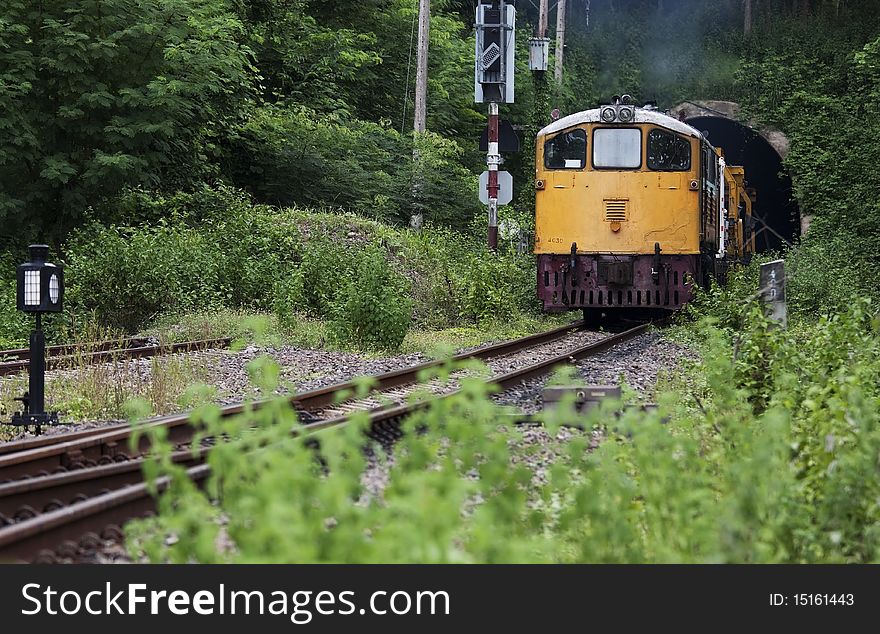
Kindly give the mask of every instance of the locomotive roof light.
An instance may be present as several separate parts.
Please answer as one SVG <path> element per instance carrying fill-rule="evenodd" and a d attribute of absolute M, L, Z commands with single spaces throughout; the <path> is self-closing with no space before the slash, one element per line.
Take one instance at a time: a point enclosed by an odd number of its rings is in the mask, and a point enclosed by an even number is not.
<path fill-rule="evenodd" d="M 610 124 L 616 122 L 627 124 L 635 121 L 636 109 L 633 98 L 629 95 L 614 95 L 611 100 L 611 105 L 600 106 L 600 119 L 602 123 Z"/>
<path fill-rule="evenodd" d="M 31 245 L 29 249 L 30 261 L 18 266 L 17 271 L 17 308 L 23 312 L 40 313 L 54 313 L 61 312 L 62 308 L 64 288 L 62 268 L 46 261 L 50 248 L 46 245 Z"/>
<path fill-rule="evenodd" d="M 630 106 L 621 106 L 617 112 L 617 116 L 619 120 L 623 123 L 629 123 L 634 120 L 635 116 L 634 108 Z"/>

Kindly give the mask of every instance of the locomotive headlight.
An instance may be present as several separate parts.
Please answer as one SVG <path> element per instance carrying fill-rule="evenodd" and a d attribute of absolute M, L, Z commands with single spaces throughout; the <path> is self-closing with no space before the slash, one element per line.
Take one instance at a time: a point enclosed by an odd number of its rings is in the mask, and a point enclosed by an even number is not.
<path fill-rule="evenodd" d="M 633 108 L 629 107 L 621 107 L 618 112 L 617 115 L 620 121 L 624 123 L 628 123 L 633 121 L 634 117 L 634 112 Z"/>
<path fill-rule="evenodd" d="M 603 107 L 600 113 L 600 116 L 603 122 L 607 123 L 611 123 L 615 121 L 617 115 L 615 109 L 612 107 Z"/>

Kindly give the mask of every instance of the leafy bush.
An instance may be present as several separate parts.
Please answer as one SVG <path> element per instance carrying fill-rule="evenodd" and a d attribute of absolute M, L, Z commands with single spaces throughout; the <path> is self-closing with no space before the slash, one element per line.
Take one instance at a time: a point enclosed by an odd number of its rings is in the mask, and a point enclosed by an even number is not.
<path fill-rule="evenodd" d="M 341 290 L 345 288 L 360 255 L 359 248 L 334 241 L 326 237 L 312 238 L 303 248 L 298 274 L 301 278 L 302 290 L 301 294 L 303 310 L 314 317 L 325 318 L 332 316 L 335 307 L 339 301 Z"/>
<path fill-rule="evenodd" d="M 872 295 L 870 290 L 880 285 L 880 276 L 871 262 L 864 260 L 851 250 L 852 241 L 845 231 L 835 230 L 825 218 L 816 218 L 811 226 L 810 231 L 801 244 L 791 252 L 791 256 L 788 260 L 787 298 L 791 310 L 810 319 L 816 318 L 821 314 L 828 314 L 846 310 L 859 294 Z"/>
<path fill-rule="evenodd" d="M 747 116 L 786 132 L 792 143 L 784 162 L 792 178 L 801 214 L 814 217 L 809 230 L 792 255 L 791 308 L 802 314 L 845 309 L 856 295 L 871 295 L 880 282 L 876 264 L 877 236 L 880 231 L 880 203 L 875 195 L 880 183 L 876 169 L 863 158 L 880 152 L 880 71 L 880 39 L 876 38 L 877 6 L 873 2 L 857 9 L 861 18 L 830 25 L 824 20 L 780 21 L 773 37 L 755 38 L 744 53 L 745 62 L 738 73 L 738 90 Z M 840 125 L 847 120 L 860 121 L 859 125 Z"/>
<path fill-rule="evenodd" d="M 266 206 L 254 205 L 249 196 L 240 190 L 221 185 L 216 187 L 202 186 L 191 192 L 179 192 L 169 195 L 136 190 L 126 192 L 113 206 L 117 218 L 129 226 L 165 223 L 197 230 L 220 256 L 216 259 L 218 293 L 228 305 L 238 307 L 270 308 L 272 304 L 274 282 L 287 263 L 293 260 L 300 243 L 299 232 L 283 212 Z M 110 215 L 111 211 L 103 211 L 102 216 Z"/>
<path fill-rule="evenodd" d="M 463 316 L 478 322 L 509 319 L 516 311 L 532 302 L 535 294 L 534 277 L 534 260 L 530 257 L 524 257 L 513 254 L 495 254 L 483 249 L 470 256 L 465 267 L 459 269 L 459 283 L 464 287 L 460 307 Z"/>
<path fill-rule="evenodd" d="M 422 134 L 417 142 L 419 162 L 413 165 L 413 139 L 389 126 L 388 122 L 375 123 L 320 114 L 303 107 L 266 106 L 253 113 L 234 141 L 226 169 L 235 184 L 248 190 L 260 201 L 279 205 L 332 206 L 392 224 L 407 225 L 414 207 L 433 223 L 464 229 L 477 209 L 476 177 L 461 164 L 463 151 L 456 142 L 434 134 Z M 417 176 L 418 187 L 413 188 L 413 179 Z M 419 195 L 413 204 L 413 190 Z"/>
<path fill-rule="evenodd" d="M 396 316 L 405 312 L 416 325 L 433 329 L 506 320 L 534 309 L 534 259 L 513 253 L 491 254 L 474 237 L 430 225 L 418 232 L 392 227 L 354 216 L 253 204 L 246 193 L 222 186 L 167 195 L 131 190 L 120 200 L 116 215 L 121 221 L 153 223 L 105 226 L 95 223 L 75 233 L 68 244 L 68 313 L 95 311 L 100 322 L 134 332 L 160 313 L 178 313 L 215 307 L 274 311 L 286 329 L 296 325 L 301 317 L 339 321 L 339 316 L 351 307 L 363 312 L 373 299 L 362 306 L 348 306 L 353 297 L 385 298 L 363 290 L 364 274 L 389 275 L 389 332 L 402 332 Z M 339 342 L 360 340 L 369 347 L 387 347 L 399 340 L 398 334 L 362 338 L 350 324 L 339 330 Z M 374 269 L 376 248 L 398 273 Z M 405 285 L 407 297 L 405 305 L 396 305 Z M 372 251 L 365 253 L 365 245 L 372 243 Z"/>
<path fill-rule="evenodd" d="M 704 317 L 713 317 L 720 327 L 738 329 L 747 321 L 748 309 L 752 300 L 756 299 L 759 288 L 760 268 L 762 264 L 779 259 L 779 255 L 773 252 L 755 254 L 747 266 L 738 265 L 731 268 L 727 276 L 726 284 L 720 285 L 712 278 L 710 290 L 705 290 L 698 286 L 694 287 L 695 298 L 681 311 L 685 318 L 695 320 Z M 787 279 L 792 278 L 791 271 L 787 269 L 786 274 Z"/>
<path fill-rule="evenodd" d="M 382 250 L 372 244 L 363 252 L 335 310 L 333 330 L 338 340 L 369 349 L 393 349 L 399 347 L 409 328 L 412 316 L 412 303 L 408 295 L 408 285 L 405 279 L 392 270 Z"/>
<path fill-rule="evenodd" d="M 5 349 L 22 347 L 26 346 L 31 328 L 31 320 L 23 313 L 16 309 L 16 285 L 14 281 L 8 281 L 0 285 L 0 348 Z"/>
<path fill-rule="evenodd" d="M 225 3 L 212 0 L 166 0 L 158 3 L 135 0 L 107 0 L 99 6 L 81 6 L 73 13 L 67 5 L 50 3 L 40 6 L 25 0 L 4 1 L 0 23 L 0 64 L 5 75 L 0 91 L 0 126 L 6 131 L 0 140 L 0 235 L 21 235 L 27 233 L 64 239 L 70 229 L 81 226 L 85 210 L 129 185 L 168 186 L 189 184 L 216 171 L 210 156 L 217 152 L 217 139 L 230 133 L 239 110 L 248 102 L 257 75 L 247 48 L 242 45 L 244 26 Z"/>
<path fill-rule="evenodd" d="M 162 311 L 191 307 L 203 307 L 221 303 L 218 269 L 220 254 L 215 246 L 206 236 L 191 228 L 167 224 L 154 227 L 136 228 L 91 226 L 77 233 L 68 249 L 66 278 L 69 303 L 82 309 L 95 309 L 106 324 L 119 327 L 131 332 Z"/>
<path fill-rule="evenodd" d="M 280 325 L 285 329 L 289 329 L 298 323 L 297 313 L 302 312 L 304 304 L 304 287 L 302 269 L 298 268 L 292 268 L 282 271 L 280 277 L 276 282 L 274 290 L 274 298 L 273 309 Z"/>

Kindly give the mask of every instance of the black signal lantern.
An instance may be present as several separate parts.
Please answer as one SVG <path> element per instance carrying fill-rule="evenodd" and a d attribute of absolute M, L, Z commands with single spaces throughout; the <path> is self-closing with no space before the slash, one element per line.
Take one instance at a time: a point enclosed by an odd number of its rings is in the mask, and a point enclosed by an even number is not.
<path fill-rule="evenodd" d="M 45 338 L 42 328 L 42 314 L 62 312 L 64 288 L 63 269 L 57 265 L 47 262 L 49 247 L 45 245 L 31 245 L 29 249 L 30 261 L 17 266 L 17 308 L 23 312 L 35 314 L 36 326 L 30 337 L 29 390 L 19 400 L 23 405 L 23 411 L 15 413 L 12 418 L 12 425 L 35 426 L 38 435 L 42 425 L 58 423 L 57 412 L 45 413 Z"/>
<path fill-rule="evenodd" d="M 62 306 L 64 289 L 62 268 L 46 261 L 48 257 L 49 247 L 45 245 L 31 245 L 29 249 L 30 261 L 18 266 L 17 271 L 17 309 L 25 312 L 38 313 L 61 312 Z"/>

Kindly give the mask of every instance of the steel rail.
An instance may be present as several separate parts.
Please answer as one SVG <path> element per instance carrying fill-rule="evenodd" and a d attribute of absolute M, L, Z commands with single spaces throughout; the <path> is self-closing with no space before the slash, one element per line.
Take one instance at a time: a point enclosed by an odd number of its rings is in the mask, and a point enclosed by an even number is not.
<path fill-rule="evenodd" d="M 107 427 L 10 442 L 0 446 L 0 482 L 32 475 L 44 475 L 81 466 L 90 466 L 122 459 L 129 450 L 127 441 L 131 436 L 132 427 L 126 423 Z M 498 357 L 563 338 L 583 325 L 582 320 L 537 334 L 493 344 L 455 355 L 450 359 L 455 362 L 471 359 L 484 359 Z M 355 393 L 357 387 L 354 381 L 345 382 L 296 394 L 290 397 L 291 405 L 303 412 L 315 411 L 337 403 L 342 395 Z M 422 372 L 444 365 L 448 360 L 436 360 L 376 375 L 369 393 L 373 394 L 404 385 L 415 383 Z M 191 411 L 150 419 L 143 422 L 138 428 L 167 427 L 173 443 L 184 443 L 191 437 L 193 429 L 189 424 Z M 246 406 L 240 404 L 223 407 L 224 415 L 241 413 Z M 149 449 L 149 439 L 142 435 L 134 454 L 143 453 Z M 255 401 L 248 406 L 256 410 L 269 401 Z"/>
<path fill-rule="evenodd" d="M 0 507 L 9 510 L 14 502 L 22 502 L 35 492 L 51 506 L 48 510 L 0 529 L 0 560 L 37 561 L 50 561 L 54 555 L 47 551 L 73 536 L 92 535 L 81 539 L 95 539 L 94 534 L 109 525 L 123 525 L 125 521 L 155 512 L 156 501 L 146 483 L 139 479 L 141 459 L 127 463 L 112 465 L 7 484 L 0 486 L 0 494 L 8 495 L 9 503 Z M 602 352 L 643 333 L 651 324 L 644 324 L 531 365 L 487 380 L 504 389 L 547 374 L 559 367 Z M 439 399 L 450 398 L 458 389 L 439 397 L 368 411 L 369 435 L 393 440 L 401 435 L 398 422 L 415 411 L 424 408 Z M 97 495 L 68 506 L 54 507 L 61 503 L 57 497 L 64 492 L 69 493 L 79 487 L 84 489 L 84 482 L 93 490 L 98 489 Z M 353 415 L 349 414 L 305 426 L 305 433 L 312 434 L 348 423 Z M 173 457 L 176 462 L 191 464 L 203 460 L 210 448 L 202 447 L 193 454 L 193 450 L 177 452 Z M 186 471 L 189 478 L 201 485 L 210 474 L 210 466 L 197 463 Z M 169 481 L 165 476 L 157 480 L 156 489 L 160 492 L 166 489 Z M 117 483 L 123 488 L 101 493 L 111 482 Z"/>
<path fill-rule="evenodd" d="M 77 535 L 84 536 L 112 525 L 121 526 L 130 519 L 147 516 L 156 512 L 156 499 L 147 483 L 141 482 L 73 504 L 0 529 L 0 561 L 30 561 L 46 555 L 40 551 L 55 549 L 70 536 Z M 196 483 L 202 484 L 211 472 L 207 465 L 198 465 L 187 470 L 187 476 Z M 157 479 L 154 484 L 156 493 L 165 492 L 171 480 L 166 476 Z"/>
<path fill-rule="evenodd" d="M 49 356 L 46 360 L 46 366 L 47 370 L 62 368 L 67 364 L 74 363 L 93 364 L 122 358 L 127 359 L 147 358 L 155 356 L 211 349 L 228 347 L 232 341 L 231 337 L 218 339 L 184 342 L 173 344 L 144 345 L 137 347 L 111 348 L 101 350 Z M 0 362 L 0 376 L 17 374 L 29 368 L 29 353 L 27 357 L 11 361 Z"/>
<path fill-rule="evenodd" d="M 102 341 L 46 346 L 46 356 L 65 356 L 72 355 L 84 350 L 90 352 L 133 347 L 144 347 L 150 345 L 149 339 L 142 337 L 129 337 Z M 0 350 L 0 358 L 9 361 L 30 359 L 30 348 L 19 348 L 15 349 Z"/>

